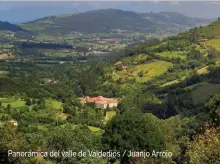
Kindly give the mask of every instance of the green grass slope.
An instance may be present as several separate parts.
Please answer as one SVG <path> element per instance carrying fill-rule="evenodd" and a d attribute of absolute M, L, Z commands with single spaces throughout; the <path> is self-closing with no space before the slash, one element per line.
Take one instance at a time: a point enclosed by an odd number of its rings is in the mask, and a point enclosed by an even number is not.
<path fill-rule="evenodd" d="M 220 27 L 220 20 L 218 17 L 218 20 L 212 23 L 207 26 L 203 27 L 199 29 L 201 36 L 208 38 L 213 37 L 219 37 L 220 35 L 220 29 L 219 31 Z"/>

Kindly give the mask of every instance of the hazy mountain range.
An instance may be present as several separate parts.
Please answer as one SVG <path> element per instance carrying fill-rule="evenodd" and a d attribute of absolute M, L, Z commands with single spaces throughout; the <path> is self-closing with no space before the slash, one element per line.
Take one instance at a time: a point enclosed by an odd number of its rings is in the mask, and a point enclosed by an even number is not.
<path fill-rule="evenodd" d="M 13 23 L 22 23 L 47 16 L 49 16 L 61 14 L 76 13 L 94 10 L 111 8 L 137 12 L 141 13 L 156 12 L 177 12 L 185 15 L 190 17 L 207 18 L 217 18 L 220 14 L 220 9 L 219 11 L 220 3 L 218 2 L 180 2 L 176 1 L 168 2 L 159 2 L 155 1 L 151 2 L 137 2 L 133 1 L 129 2 L 118 2 L 114 1 L 108 2 L 79 2 L 75 1 L 69 2 L 25 2 L 27 1 L 21 2 L 8 2 L 0 2 L 0 21 L 7 21 Z"/>
<path fill-rule="evenodd" d="M 130 31 L 145 32 L 153 33 L 164 32 L 176 33 L 187 29 L 194 26 L 203 25 L 210 23 L 211 21 L 210 19 L 194 18 L 188 17 L 181 14 L 172 12 L 148 13 L 140 13 L 129 11 L 125 11 L 117 9 L 103 9 L 99 10 L 95 10 L 76 14 L 60 15 L 42 18 L 34 21 L 28 22 L 21 26 L 27 30 L 50 33 L 64 33 L 79 32 L 88 33 L 110 32 L 113 30 L 117 29 Z"/>
<path fill-rule="evenodd" d="M 58 34 L 59 33 L 67 33 L 76 32 L 91 33 L 110 32 L 117 29 L 131 31 L 143 32 L 154 33 L 162 32 L 169 33 L 177 33 L 185 30 L 188 28 L 200 25 L 204 25 L 209 23 L 213 20 L 208 19 L 198 18 L 193 18 L 177 13 L 173 12 L 147 13 L 139 13 L 131 11 L 125 11 L 117 9 L 102 9 L 100 10 L 96 10 L 73 14 L 68 14 L 45 17 L 35 20 L 19 25 L 15 25 L 5 22 L 0 22 L 0 29 L 5 30 L 14 31 L 14 32 L 23 30 L 22 28 L 28 31 L 48 33 Z"/>

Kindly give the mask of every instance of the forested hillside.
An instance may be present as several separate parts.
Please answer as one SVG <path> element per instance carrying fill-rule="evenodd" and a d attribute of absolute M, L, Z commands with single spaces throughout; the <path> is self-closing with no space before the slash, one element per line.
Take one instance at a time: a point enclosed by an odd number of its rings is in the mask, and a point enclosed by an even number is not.
<path fill-rule="evenodd" d="M 25 30 L 20 27 L 16 25 L 11 24 L 7 22 L 4 22 L 0 21 L 0 30 L 5 30 L 15 32 L 19 31 L 23 31 Z"/>
<path fill-rule="evenodd" d="M 13 59 L 1 60 L 0 73 L 0 163 L 41 163 L 45 164 L 58 163 L 65 164 L 98 163 L 103 164 L 107 163 L 140 164 L 144 163 L 193 164 L 216 164 L 220 162 L 220 114 L 219 110 L 220 98 L 220 32 L 220 21 L 219 19 L 207 26 L 196 27 L 188 31 L 173 35 L 161 40 L 153 39 L 125 49 L 122 56 L 118 56 L 115 61 L 111 61 L 106 58 L 98 60 L 88 60 L 84 54 L 85 61 L 80 58 L 72 58 L 72 56 L 46 56 L 41 49 L 46 49 L 60 51 L 61 47 L 53 43 L 37 43 L 29 41 L 28 43 L 16 45 L 13 51 L 17 55 Z M 81 151 L 87 152 L 86 157 L 70 157 L 60 156 L 56 157 L 48 156 L 28 157 L 8 156 L 8 150 L 27 152 L 31 151 L 42 152 L 49 152 L 53 151 L 66 152 L 70 150 L 77 153 Z M 94 102 L 80 103 L 84 96 L 86 100 L 91 97 L 118 99 L 119 103 L 115 107 L 98 108 Z M 151 154 L 142 156 L 137 153 L 143 151 Z M 129 18 L 137 17 L 137 14 L 131 12 Z M 92 156 L 90 151 L 102 152 L 100 157 L 96 152 Z M 66 51 L 73 47 L 65 47 Z M 134 154 L 130 155 L 131 150 Z M 21 42 L 19 39 L 16 43 Z"/>

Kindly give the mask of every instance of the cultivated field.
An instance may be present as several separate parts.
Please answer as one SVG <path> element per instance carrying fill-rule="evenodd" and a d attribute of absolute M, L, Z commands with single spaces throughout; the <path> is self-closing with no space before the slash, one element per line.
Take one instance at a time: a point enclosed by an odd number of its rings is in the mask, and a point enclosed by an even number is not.
<path fill-rule="evenodd" d="M 170 59 L 175 58 L 185 59 L 187 57 L 182 53 L 184 52 L 178 51 L 169 52 L 171 51 L 164 51 L 166 52 L 157 53 L 157 55 L 160 55 L 158 56 Z"/>
<path fill-rule="evenodd" d="M 218 51 L 220 52 L 220 39 L 214 39 L 210 40 L 204 43 L 207 45 L 214 48 Z"/>
<path fill-rule="evenodd" d="M 125 70 L 116 72 L 113 74 L 113 78 L 114 80 L 118 80 L 119 78 L 124 79 L 135 79 L 136 82 L 138 82 L 142 83 L 152 79 L 155 77 L 160 75 L 164 73 L 171 67 L 172 67 L 172 63 L 164 61 L 156 61 L 149 63 L 145 64 L 141 64 L 136 66 L 131 66 L 126 72 Z"/>

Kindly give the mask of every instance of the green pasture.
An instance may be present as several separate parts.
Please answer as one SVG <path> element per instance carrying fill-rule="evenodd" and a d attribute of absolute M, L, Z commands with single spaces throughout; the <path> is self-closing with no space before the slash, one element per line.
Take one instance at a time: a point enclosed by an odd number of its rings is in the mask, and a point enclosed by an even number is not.
<path fill-rule="evenodd" d="M 105 121 L 108 121 L 112 119 L 116 114 L 116 112 L 114 111 L 108 111 L 106 112 Z"/>

